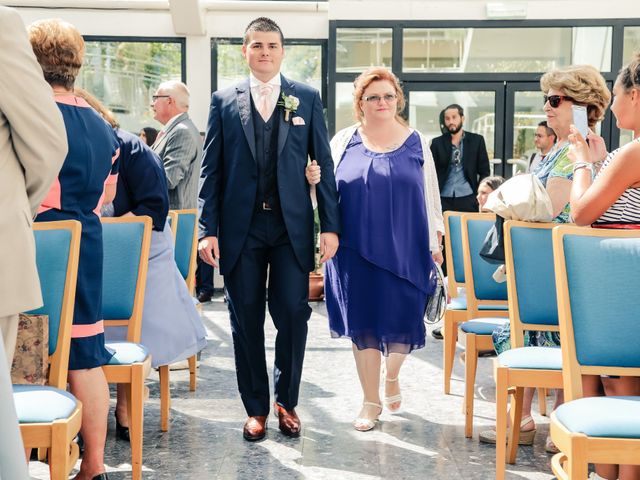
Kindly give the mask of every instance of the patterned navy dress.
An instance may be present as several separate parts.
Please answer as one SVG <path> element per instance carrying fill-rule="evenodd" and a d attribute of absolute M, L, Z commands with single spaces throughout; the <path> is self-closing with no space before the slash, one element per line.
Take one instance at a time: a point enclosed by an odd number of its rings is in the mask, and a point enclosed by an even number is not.
<path fill-rule="evenodd" d="M 378 153 L 366 149 L 357 130 L 349 143 L 336 171 L 336 178 L 343 229 L 337 254 L 326 266 L 325 285 L 326 302 L 332 337 L 350 337 L 358 349 L 374 348 L 386 355 L 390 353 L 408 353 L 425 345 L 425 327 L 423 321 L 427 302 L 435 288 L 434 264 L 429 249 L 429 240 L 424 191 L 423 156 L 420 136 L 414 131 L 401 147 L 392 152 Z"/>
<path fill-rule="evenodd" d="M 102 268 L 103 256 L 101 223 L 97 213 L 102 203 L 105 184 L 117 182 L 116 160 L 119 146 L 116 136 L 111 127 L 79 96 L 56 96 L 56 101 L 64 119 L 69 147 L 68 153 L 58 177 L 40 208 L 35 221 L 78 220 L 82 225 L 82 230 L 69 364 L 69 370 L 90 369 L 107 364 L 113 354 L 105 348 L 103 320 L 101 312 L 102 294 Z"/>

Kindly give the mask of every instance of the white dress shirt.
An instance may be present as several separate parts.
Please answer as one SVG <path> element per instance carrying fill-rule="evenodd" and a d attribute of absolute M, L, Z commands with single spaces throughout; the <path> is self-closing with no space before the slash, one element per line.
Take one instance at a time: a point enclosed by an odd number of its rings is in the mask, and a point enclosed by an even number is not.
<path fill-rule="evenodd" d="M 281 83 L 281 77 L 279 73 L 266 83 L 270 84 L 273 88 L 271 94 L 269 105 L 270 111 L 269 118 L 274 111 L 280 97 Z M 250 77 L 250 82 L 251 94 L 255 107 L 258 108 L 259 102 L 261 97 L 260 92 L 260 87 L 264 82 L 259 81 L 251 72 Z"/>

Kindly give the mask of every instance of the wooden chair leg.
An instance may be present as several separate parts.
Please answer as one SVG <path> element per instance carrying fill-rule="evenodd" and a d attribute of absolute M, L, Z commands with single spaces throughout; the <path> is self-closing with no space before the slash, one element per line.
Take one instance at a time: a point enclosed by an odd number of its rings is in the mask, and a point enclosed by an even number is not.
<path fill-rule="evenodd" d="M 46 460 L 48 453 L 48 449 L 43 447 L 41 447 L 37 449 L 37 455 L 38 461 L 43 462 Z"/>
<path fill-rule="evenodd" d="M 478 354 L 476 342 L 476 335 L 467 333 L 465 336 L 465 392 L 464 396 L 465 414 L 465 437 L 471 438 L 473 434 L 474 393 Z"/>
<path fill-rule="evenodd" d="M 537 390 L 539 409 L 540 415 L 545 416 L 547 415 L 546 392 L 547 394 L 546 388 L 537 388 Z"/>
<path fill-rule="evenodd" d="M 130 425 L 130 439 L 132 463 L 132 480 L 141 480 L 142 476 L 142 459 L 143 437 L 144 407 L 144 384 L 143 369 L 142 365 L 133 365 L 132 372 L 131 384 L 127 386 L 128 413 Z"/>
<path fill-rule="evenodd" d="M 165 432 L 168 431 L 169 427 L 170 401 L 171 402 L 170 394 L 169 365 L 164 365 L 159 367 L 160 389 L 160 401 L 161 423 L 161 431 Z"/>
<path fill-rule="evenodd" d="M 502 367 L 497 367 L 495 376 L 496 386 L 496 480 L 504 480 L 505 476 L 506 449 L 507 425 L 507 419 L 508 387 L 508 368 Z"/>
<path fill-rule="evenodd" d="M 49 450 L 49 462 L 50 476 L 51 480 L 66 480 L 71 469 L 67 470 L 68 463 L 69 447 L 66 438 L 66 425 L 63 423 L 58 423 L 54 422 L 52 426 L 52 440 L 51 447 Z"/>
<path fill-rule="evenodd" d="M 588 474 L 588 467 L 587 454 L 586 437 L 581 438 L 576 438 L 572 440 L 570 450 L 567 456 L 567 460 L 565 465 L 565 469 L 570 480 L 587 478 Z"/>
<path fill-rule="evenodd" d="M 194 355 L 188 358 L 189 369 L 190 375 L 190 391 L 195 392 L 197 385 L 197 357 L 194 353 Z"/>
<path fill-rule="evenodd" d="M 524 387 L 516 387 L 512 402 L 510 414 L 511 414 L 511 426 L 507 448 L 507 462 L 510 464 L 514 464 L 516 459 L 520 429 L 520 425 L 522 414 L 522 410 L 524 394 Z"/>
<path fill-rule="evenodd" d="M 453 364 L 455 359 L 455 355 L 457 338 L 457 325 L 454 319 L 454 313 L 451 311 L 446 311 L 443 326 L 444 350 L 443 356 L 444 372 L 444 393 L 449 395 Z"/>

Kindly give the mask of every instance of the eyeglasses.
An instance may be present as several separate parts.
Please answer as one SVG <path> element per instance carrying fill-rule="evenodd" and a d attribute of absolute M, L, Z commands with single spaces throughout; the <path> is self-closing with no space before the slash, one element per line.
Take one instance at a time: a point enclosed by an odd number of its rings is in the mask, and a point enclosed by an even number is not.
<path fill-rule="evenodd" d="M 152 101 L 156 101 L 159 98 L 170 98 L 170 95 L 152 95 Z"/>
<path fill-rule="evenodd" d="M 458 148 L 454 148 L 452 158 L 453 156 L 452 161 L 455 166 L 459 165 L 461 161 L 461 150 Z"/>
<path fill-rule="evenodd" d="M 379 100 L 383 100 L 387 103 L 390 103 L 396 100 L 398 95 L 394 94 L 385 94 L 384 96 L 376 95 L 363 96 L 362 99 L 367 102 L 370 103 L 377 103 L 381 101 Z"/>
<path fill-rule="evenodd" d="M 573 98 L 567 96 L 557 95 L 553 95 L 549 96 L 545 95 L 543 96 L 544 102 L 544 104 L 546 104 L 548 100 L 550 106 L 553 108 L 558 108 L 561 103 L 566 100 L 573 101 Z"/>

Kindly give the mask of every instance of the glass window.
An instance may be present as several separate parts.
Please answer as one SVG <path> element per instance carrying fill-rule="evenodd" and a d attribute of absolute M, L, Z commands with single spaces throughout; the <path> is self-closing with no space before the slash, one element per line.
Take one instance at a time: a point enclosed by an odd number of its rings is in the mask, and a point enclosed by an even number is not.
<path fill-rule="evenodd" d="M 318 44 L 313 45 L 293 44 L 285 44 L 285 55 L 281 69 L 282 73 L 290 79 L 308 84 L 321 92 L 322 88 L 322 46 Z M 249 70 L 243 56 L 240 44 L 218 43 L 217 48 L 217 89 L 221 89 L 234 84 L 249 75 Z"/>
<path fill-rule="evenodd" d="M 513 141 L 513 152 L 512 157 L 518 159 L 528 160 L 536 150 L 534 142 L 534 137 L 538 124 L 542 121 L 546 120 L 546 116 L 542 108 L 543 106 L 542 95 L 540 91 L 516 91 L 514 97 Z"/>
<path fill-rule="evenodd" d="M 336 132 L 355 123 L 355 120 L 353 112 L 353 89 L 354 91 L 353 83 L 349 82 L 340 82 L 336 84 L 336 99 L 335 122 L 335 130 Z"/>
<path fill-rule="evenodd" d="M 625 65 L 630 61 L 634 52 L 640 52 L 640 26 L 634 26 L 630 27 L 625 27 L 624 30 L 623 53 L 622 64 Z"/>
<path fill-rule="evenodd" d="M 146 126 L 162 127 L 153 117 L 153 112 L 150 107 L 151 97 L 159 84 L 165 81 L 174 80 L 180 81 L 182 77 L 182 42 L 126 42 L 104 41 L 86 41 L 86 49 L 85 62 L 78 79 L 77 84 L 97 97 L 114 113 L 123 129 L 136 133 Z"/>
<path fill-rule="evenodd" d="M 409 122 L 411 126 L 425 135 L 429 141 L 433 138 L 442 135 L 439 122 L 439 116 L 443 106 L 455 103 L 462 106 L 465 114 L 464 123 L 464 129 L 481 135 L 484 137 L 488 153 L 490 159 L 494 157 L 495 109 L 495 92 L 491 91 L 410 91 L 409 96 Z"/>
<path fill-rule="evenodd" d="M 611 48 L 612 27 L 574 27 L 539 28 L 416 28 L 403 30 L 403 72 L 430 72 L 453 73 L 482 72 L 490 73 L 501 72 L 544 72 L 551 69 L 576 64 L 590 64 L 602 71 L 611 71 Z"/>
<path fill-rule="evenodd" d="M 361 72 L 367 68 L 373 66 L 380 66 L 391 67 L 392 49 L 392 29 L 388 28 L 338 28 L 336 32 L 336 72 Z"/>

